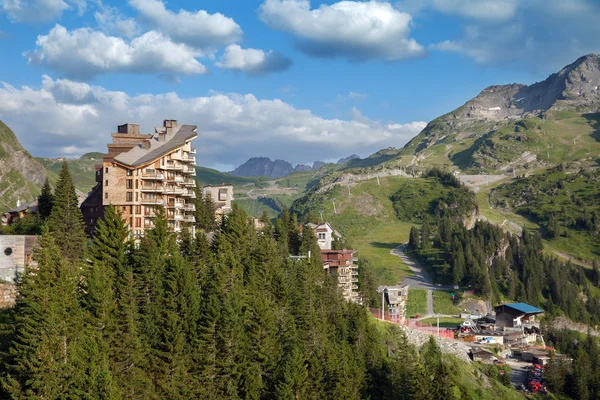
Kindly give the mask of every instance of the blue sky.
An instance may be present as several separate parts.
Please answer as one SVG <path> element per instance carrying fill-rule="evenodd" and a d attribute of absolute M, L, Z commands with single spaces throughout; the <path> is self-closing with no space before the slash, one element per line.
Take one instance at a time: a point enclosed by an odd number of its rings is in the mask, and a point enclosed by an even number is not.
<path fill-rule="evenodd" d="M 449 0 L 358 1 L 252 0 L 190 1 L 131 0 L 122 1 L 74 0 L 0 0 L 0 91 L 0 116 L 17 134 L 24 146 L 36 156 L 77 156 L 88 151 L 103 151 L 118 123 L 139 122 L 145 132 L 168 117 L 198 126 L 198 164 L 228 170 L 255 155 L 285 159 L 295 164 L 318 160 L 333 161 L 353 153 L 365 156 L 383 147 L 400 147 L 423 128 L 426 122 L 459 106 L 489 85 L 517 82 L 529 84 L 543 79 L 586 53 L 600 52 L 600 2 L 595 0 Z"/>

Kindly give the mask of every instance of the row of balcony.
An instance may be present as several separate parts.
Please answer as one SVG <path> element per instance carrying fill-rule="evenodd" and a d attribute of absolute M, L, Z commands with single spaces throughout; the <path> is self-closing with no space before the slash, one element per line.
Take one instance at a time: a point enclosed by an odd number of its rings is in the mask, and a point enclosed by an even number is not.
<path fill-rule="evenodd" d="M 195 168 L 191 167 L 183 167 L 179 169 L 177 169 L 187 176 L 187 177 L 177 176 L 173 178 L 168 178 L 165 174 L 158 172 L 152 173 L 148 173 L 144 172 L 141 176 L 142 180 L 162 181 L 167 180 L 172 180 L 178 182 L 195 182 L 194 180 L 189 178 L 190 176 L 192 177 L 196 176 L 196 172 Z"/>

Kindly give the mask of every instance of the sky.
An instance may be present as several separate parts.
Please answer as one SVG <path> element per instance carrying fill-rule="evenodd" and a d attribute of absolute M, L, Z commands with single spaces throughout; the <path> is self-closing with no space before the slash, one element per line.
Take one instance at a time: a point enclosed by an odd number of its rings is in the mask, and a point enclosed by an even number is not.
<path fill-rule="evenodd" d="M 105 152 L 111 134 L 122 123 L 140 123 L 142 131 L 149 133 L 166 118 L 198 126 L 197 164 L 227 171 L 251 158 L 262 156 L 310 165 L 313 161 L 334 161 L 354 153 L 364 157 L 382 148 L 403 146 L 431 120 L 458 107 L 489 85 L 538 82 L 585 54 L 600 52 L 600 0 L 403 0 L 397 1 L 199 0 L 0 0 L 0 116 L 34 157 L 76 157 L 91 150 Z"/>

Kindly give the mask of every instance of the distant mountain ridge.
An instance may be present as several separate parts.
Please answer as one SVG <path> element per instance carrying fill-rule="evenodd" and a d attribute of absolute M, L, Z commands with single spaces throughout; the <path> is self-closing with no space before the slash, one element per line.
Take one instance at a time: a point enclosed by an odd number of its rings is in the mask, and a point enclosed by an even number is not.
<path fill-rule="evenodd" d="M 269 157 L 253 157 L 229 173 L 234 176 L 253 177 L 263 177 L 278 178 L 286 176 L 294 172 L 317 171 L 327 163 L 320 161 L 315 161 L 312 166 L 303 164 L 299 164 L 294 167 L 289 162 L 282 160 L 276 160 L 272 161 Z"/>

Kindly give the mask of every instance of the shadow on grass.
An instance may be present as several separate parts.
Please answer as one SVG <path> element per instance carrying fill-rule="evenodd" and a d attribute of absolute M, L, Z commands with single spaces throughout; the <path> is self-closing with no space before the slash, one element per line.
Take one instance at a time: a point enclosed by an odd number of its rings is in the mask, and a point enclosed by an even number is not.
<path fill-rule="evenodd" d="M 372 247 L 379 248 L 383 248 L 391 250 L 392 249 L 396 248 L 398 245 L 398 243 L 393 243 L 375 242 L 370 242 L 370 244 Z"/>

